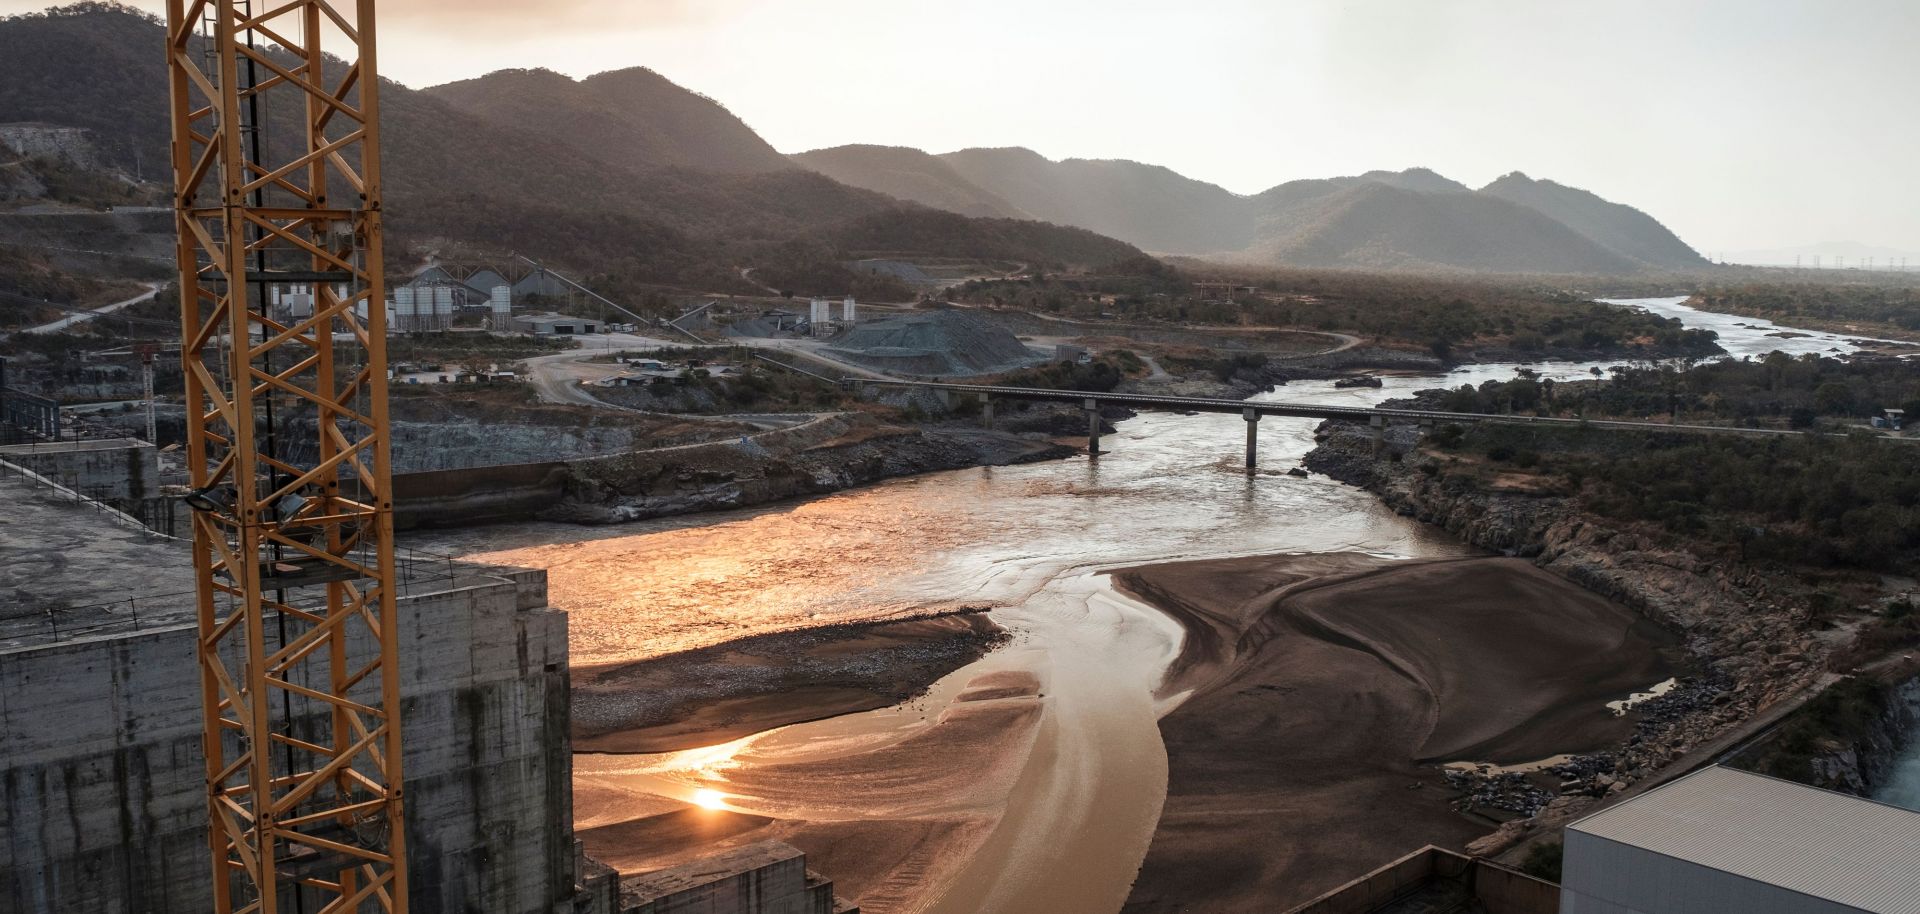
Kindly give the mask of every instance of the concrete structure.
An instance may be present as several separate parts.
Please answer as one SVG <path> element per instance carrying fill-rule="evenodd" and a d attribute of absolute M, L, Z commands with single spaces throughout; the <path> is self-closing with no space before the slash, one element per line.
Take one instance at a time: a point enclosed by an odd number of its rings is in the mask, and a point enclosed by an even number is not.
<path fill-rule="evenodd" d="M 773 840 L 724 851 L 699 861 L 621 880 L 618 914 L 857 914 L 857 909 L 836 901 L 831 882 L 805 869 L 805 855 L 791 846 Z"/>
<path fill-rule="evenodd" d="M 1905 914 L 1920 911 L 1920 867 L 1914 860 L 1920 844 L 1920 813 L 1729 768 L 1710 767 L 1570 824 L 1565 833 L 1561 910 L 1569 914 Z"/>
<path fill-rule="evenodd" d="M 119 502 L 145 499 L 158 495 L 159 473 L 158 452 L 151 443 L 135 439 L 122 438 L 54 442 L 0 446 L 0 460 L 32 471 L 91 498 Z"/>
<path fill-rule="evenodd" d="M 0 496 L 10 507 L 0 531 L 0 584 L 0 605 L 0 910 L 97 914 L 200 914 L 210 908 L 201 713 L 189 566 L 185 544 L 138 531 L 111 515 L 55 496 L 40 483 L 0 476 Z M 614 891 L 610 873 L 589 877 L 572 836 L 566 616 L 547 607 L 544 572 L 468 565 L 403 554 L 399 586 L 408 830 L 413 904 L 416 911 L 542 914 L 609 911 Z"/>
<path fill-rule="evenodd" d="M 1488 914 L 1556 914 L 1560 909 L 1558 888 L 1549 883 L 1483 860 L 1428 846 L 1287 912 L 1291 914 L 1399 914 L 1484 911 Z"/>
<path fill-rule="evenodd" d="M 90 167 L 97 163 L 89 129 L 35 122 L 0 123 L 0 146 L 16 156 L 32 158 L 41 157 L 60 159 L 85 167 Z"/>
<path fill-rule="evenodd" d="M 1071 344 L 1056 344 L 1054 358 L 1055 362 L 1078 362 L 1090 358 L 1090 353 L 1087 347 Z"/>
<path fill-rule="evenodd" d="M 602 332 L 603 322 L 597 320 L 549 313 L 543 314 L 519 315 L 513 318 L 513 329 L 523 332 L 544 336 L 549 335 L 569 335 L 592 334 Z"/>

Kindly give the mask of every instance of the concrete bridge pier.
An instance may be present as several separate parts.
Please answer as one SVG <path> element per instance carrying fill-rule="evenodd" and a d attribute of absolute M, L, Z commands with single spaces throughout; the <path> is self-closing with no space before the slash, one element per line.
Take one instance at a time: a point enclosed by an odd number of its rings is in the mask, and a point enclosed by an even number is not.
<path fill-rule="evenodd" d="M 1100 453 L 1100 429 L 1101 419 L 1097 401 L 1090 399 L 1086 399 L 1083 406 L 1088 418 L 1088 452 L 1090 457 L 1098 457 Z"/>
<path fill-rule="evenodd" d="M 1384 437 L 1388 424 L 1387 417 L 1380 415 L 1372 415 L 1369 421 L 1372 431 L 1373 452 L 1377 454 L 1381 451 L 1385 443 Z"/>
<path fill-rule="evenodd" d="M 994 427 L 994 404 L 991 395 L 982 393 L 979 398 L 982 409 L 983 427 L 991 431 Z"/>
<path fill-rule="evenodd" d="M 1259 415 L 1253 408 L 1245 408 L 1243 412 L 1243 418 L 1246 424 L 1246 442 L 1245 465 L 1246 469 L 1251 472 L 1256 468 L 1257 458 L 1257 442 Z"/>

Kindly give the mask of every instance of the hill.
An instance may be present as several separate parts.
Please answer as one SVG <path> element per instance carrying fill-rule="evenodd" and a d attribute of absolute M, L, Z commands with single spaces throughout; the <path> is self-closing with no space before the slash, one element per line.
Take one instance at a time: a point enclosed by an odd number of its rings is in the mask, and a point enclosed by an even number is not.
<path fill-rule="evenodd" d="M 1076 226 L 1120 239 L 1149 250 L 1173 253 L 1201 254 L 1233 249 L 1243 243 L 1250 223 L 1240 198 L 1218 186 L 1187 178 L 1164 167 L 1123 160 L 1070 159 L 1054 162 L 1026 148 L 966 149 L 939 156 L 969 182 L 1004 199 L 1036 219 Z"/>
<path fill-rule="evenodd" d="M 1000 196 L 969 181 L 944 160 L 917 149 L 869 145 L 850 145 L 803 152 L 790 157 L 801 166 L 826 175 L 837 181 L 961 215 L 1023 219 L 1027 214 Z"/>
<path fill-rule="evenodd" d="M 1544 180 L 1535 180 L 1517 171 L 1502 177 L 1481 189 L 1479 193 L 1517 203 L 1545 214 L 1614 252 L 1658 268 L 1681 269 L 1707 266 L 1708 261 L 1654 218 L 1637 209 L 1608 201 L 1587 191 Z"/>
<path fill-rule="evenodd" d="M 545 71 L 507 71 L 422 92 L 382 80 L 382 128 L 390 257 L 405 259 L 410 246 L 460 245 L 497 252 L 518 251 L 606 278 L 610 286 L 659 282 L 710 290 L 758 291 L 737 270 L 773 250 L 791 267 L 795 250 L 807 251 L 806 275 L 840 276 L 838 261 L 857 259 L 859 250 L 786 243 L 799 239 L 863 237 L 860 220 L 916 206 L 797 167 L 716 102 L 686 91 L 647 69 L 607 72 L 580 82 Z M 0 123 L 36 122 L 85 128 L 103 168 L 164 178 L 170 132 L 164 59 L 164 27 L 153 16 L 109 3 L 84 3 L 43 13 L 0 19 Z M 933 252 L 966 256 L 987 237 L 1035 246 L 1006 256 L 1057 265 L 1056 252 L 1085 248 L 1081 230 L 1031 225 L 1018 231 L 937 220 L 918 229 L 916 244 Z M 268 142 L 288 142 L 299 135 L 300 105 L 275 102 L 273 92 L 264 94 Z M 940 238 L 929 225 L 955 232 Z"/>
<path fill-rule="evenodd" d="M 1309 267 L 1405 270 L 1439 270 L 1512 273 L 1609 274 L 1635 272 L 1642 264 L 1602 247 L 1545 214 L 1505 200 L 1468 193 L 1424 193 L 1373 181 L 1340 188 L 1263 214 L 1259 239 L 1246 251 L 1257 261 Z"/>
<path fill-rule="evenodd" d="M 684 89 L 649 69 L 638 67 L 601 73 L 580 82 L 548 70 L 502 70 L 480 77 L 423 89 L 421 94 L 500 127 L 535 129 L 603 162 L 636 170 L 682 168 L 721 173 L 757 173 L 786 171 L 796 167 L 718 102 Z"/>
<path fill-rule="evenodd" d="M 1514 173 L 1477 191 L 1425 168 L 1288 182 L 1247 197 L 1157 166 L 1118 160 L 1050 159 L 1025 148 L 967 149 L 934 157 L 910 148 L 841 147 L 801 154 L 793 159 L 845 183 L 955 212 L 990 215 L 983 201 L 1051 222 L 1085 228 L 1159 253 L 1197 255 L 1268 265 L 1407 270 L 1630 273 L 1703 267 L 1707 262 L 1651 216 L 1584 191 Z"/>

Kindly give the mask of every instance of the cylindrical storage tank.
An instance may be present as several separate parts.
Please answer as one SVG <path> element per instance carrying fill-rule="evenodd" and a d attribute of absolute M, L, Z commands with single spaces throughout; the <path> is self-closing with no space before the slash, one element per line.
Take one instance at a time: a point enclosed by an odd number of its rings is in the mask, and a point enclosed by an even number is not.
<path fill-rule="evenodd" d="M 850 325 L 856 321 L 856 301 L 854 297 L 850 295 L 844 299 L 842 306 L 842 321 Z"/>
<path fill-rule="evenodd" d="M 403 331 L 410 331 L 417 328 L 417 319 L 416 290 L 411 286 L 401 286 L 396 289 L 393 310 L 393 324 L 396 329 Z"/>
<path fill-rule="evenodd" d="M 449 285 L 435 285 L 433 289 L 433 329 L 444 329 L 451 326 L 454 310 L 454 289 Z"/>
<path fill-rule="evenodd" d="M 506 285 L 496 285 L 491 289 L 490 310 L 495 316 L 510 314 L 511 310 L 511 287 Z"/>
<path fill-rule="evenodd" d="M 831 319 L 828 302 L 823 299 L 812 299 L 810 303 L 811 310 L 810 317 L 811 322 L 816 325 L 825 323 Z"/>

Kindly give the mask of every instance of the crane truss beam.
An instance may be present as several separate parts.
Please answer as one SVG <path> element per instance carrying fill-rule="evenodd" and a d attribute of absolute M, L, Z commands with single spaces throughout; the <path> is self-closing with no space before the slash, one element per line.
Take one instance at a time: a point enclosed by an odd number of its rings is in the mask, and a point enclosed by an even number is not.
<path fill-rule="evenodd" d="M 193 523 L 213 905 L 217 913 L 406 911 L 407 901 L 386 376 L 378 105 L 371 0 L 168 0 L 168 48 L 188 463 L 199 504 Z M 313 284 L 313 313 L 298 320 L 271 310 L 264 283 L 323 279 Z"/>

